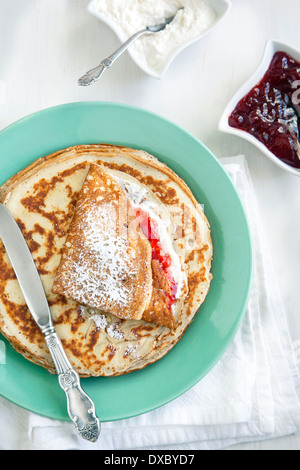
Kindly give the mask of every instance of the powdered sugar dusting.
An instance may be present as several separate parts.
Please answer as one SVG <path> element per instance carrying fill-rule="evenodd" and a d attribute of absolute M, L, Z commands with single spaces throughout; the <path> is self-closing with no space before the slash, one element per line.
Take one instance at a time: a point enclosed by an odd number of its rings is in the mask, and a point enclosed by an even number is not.
<path fill-rule="evenodd" d="M 119 321 L 117 322 L 111 323 L 107 317 L 104 313 L 99 313 L 102 311 L 97 311 L 97 309 L 90 308 L 80 304 L 79 309 L 79 314 L 83 316 L 84 318 L 89 319 L 93 321 L 97 330 L 101 330 L 113 339 L 118 340 L 124 340 L 125 336 L 123 332 L 120 328 L 121 323 Z"/>
<path fill-rule="evenodd" d="M 91 316 L 91 318 L 94 321 L 97 328 L 97 329 L 104 330 L 106 330 L 105 329 L 107 325 L 107 319 L 105 315 L 103 314 L 98 314 Z"/>
<path fill-rule="evenodd" d="M 107 330 L 108 335 L 115 339 L 119 340 L 123 340 L 124 338 L 124 333 L 119 329 L 118 324 L 113 324 L 108 327 Z"/>
<path fill-rule="evenodd" d="M 82 295 L 89 300 L 89 304 L 93 305 L 99 302 L 99 296 L 105 303 L 108 299 L 119 306 L 123 306 L 127 304 L 131 301 L 132 291 L 127 285 L 128 278 L 135 278 L 138 273 L 138 269 L 132 262 L 134 254 L 127 237 L 118 236 L 116 214 L 112 211 L 110 206 L 103 205 L 99 206 L 90 206 L 88 211 L 83 211 L 78 228 L 84 240 L 84 250 L 78 250 L 78 255 L 76 260 L 72 267 L 72 284 L 76 286 L 80 285 Z"/>
<path fill-rule="evenodd" d="M 134 343 L 136 344 L 129 343 L 126 348 L 123 357 L 125 358 L 131 355 L 136 359 L 139 359 L 140 357 L 140 356 L 136 354 L 137 349 L 139 348 L 140 344 L 139 342 Z"/>
<path fill-rule="evenodd" d="M 101 330 L 105 330 L 107 326 L 108 322 L 106 315 L 98 312 L 97 311 L 96 309 L 90 308 L 83 305 L 79 305 L 78 310 L 79 310 L 79 314 L 85 318 L 93 320 L 95 325 L 97 329 Z"/>

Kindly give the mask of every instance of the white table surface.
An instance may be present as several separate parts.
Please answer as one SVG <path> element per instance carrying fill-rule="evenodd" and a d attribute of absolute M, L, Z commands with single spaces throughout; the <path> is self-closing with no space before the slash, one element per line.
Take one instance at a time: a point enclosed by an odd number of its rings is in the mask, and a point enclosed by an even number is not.
<path fill-rule="evenodd" d="M 144 74 L 126 54 L 103 77 L 101 81 L 89 88 L 77 87 L 77 78 L 113 51 L 120 43 L 110 29 L 86 13 L 87 0 L 0 0 L 0 129 L 33 112 L 51 106 L 69 102 L 91 100 L 117 101 L 141 107 L 159 114 L 180 125 L 205 143 L 218 157 L 245 154 L 249 166 L 261 212 L 264 229 L 267 235 L 276 273 L 285 302 L 293 341 L 300 366 L 300 304 L 299 295 L 300 261 L 299 239 L 300 235 L 300 179 L 285 172 L 271 162 L 250 144 L 235 137 L 222 134 L 216 128 L 225 105 L 239 87 L 252 73 L 260 61 L 267 39 L 278 39 L 300 48 L 299 20 L 300 16 L 300 0 L 232 0 L 231 12 L 212 34 L 190 47 L 176 59 L 163 80 L 159 81 Z M 287 449 L 291 450 L 300 449 L 300 435 L 256 443 L 236 446 L 232 449 Z"/>

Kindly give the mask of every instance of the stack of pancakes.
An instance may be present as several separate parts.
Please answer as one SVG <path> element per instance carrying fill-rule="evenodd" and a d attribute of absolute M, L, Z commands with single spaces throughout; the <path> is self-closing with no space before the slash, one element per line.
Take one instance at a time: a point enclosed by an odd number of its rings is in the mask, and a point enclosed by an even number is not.
<path fill-rule="evenodd" d="M 38 160 L 5 183 L 0 190 L 0 200 L 10 211 L 19 225 L 30 249 L 43 283 L 56 329 L 71 363 L 81 376 L 114 376 L 140 369 L 164 356 L 179 340 L 205 299 L 211 283 L 212 244 L 209 225 L 201 207 L 185 183 L 168 167 L 146 152 L 109 145 L 89 145 L 69 148 Z M 44 339 L 28 310 L 4 248 L 0 242 L 0 331 L 23 356 L 54 373 L 54 367 Z"/>

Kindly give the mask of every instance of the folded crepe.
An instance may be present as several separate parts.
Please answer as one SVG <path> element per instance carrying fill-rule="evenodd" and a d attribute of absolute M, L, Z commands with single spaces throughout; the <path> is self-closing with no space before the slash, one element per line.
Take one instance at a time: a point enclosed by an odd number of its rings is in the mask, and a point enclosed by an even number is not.
<path fill-rule="evenodd" d="M 149 304 L 152 292 L 151 247 L 136 220 L 129 201 L 119 184 L 106 172 L 98 165 L 92 164 L 79 195 L 73 220 L 72 220 L 52 290 L 54 293 L 61 294 L 82 304 L 102 310 L 121 319 L 141 319 L 145 309 Z"/>
<path fill-rule="evenodd" d="M 98 144 L 78 146 L 62 150 L 38 160 L 8 180 L 0 189 L 0 200 L 10 211 L 22 230 L 42 280 L 57 333 L 72 365 L 82 377 L 95 376 L 116 376 L 140 369 L 158 360 L 168 353 L 180 339 L 205 300 L 211 284 L 211 263 L 213 250 L 209 224 L 199 203 L 183 180 L 164 164 L 146 152 L 118 146 Z M 27 359 L 55 374 L 55 369 L 43 336 L 30 314 L 4 248 L 0 241 L 0 331 L 17 351 Z"/>
<path fill-rule="evenodd" d="M 173 328 L 177 325 L 172 307 L 179 287 L 176 281 L 176 273 L 172 276 L 172 266 L 171 253 L 165 253 L 162 248 L 160 228 L 147 209 L 137 206 L 137 201 L 130 202 L 127 188 L 137 184 L 126 179 L 127 190 L 122 188 L 115 173 L 111 175 L 100 166 L 92 164 L 79 195 L 75 210 L 54 282 L 52 292 L 63 295 L 89 307 L 100 309 L 121 319 L 139 319 L 162 326 Z M 173 262 L 175 256 L 180 272 L 182 271 L 178 255 L 173 251 Z M 138 188 L 136 192 L 145 196 L 143 188 Z"/>

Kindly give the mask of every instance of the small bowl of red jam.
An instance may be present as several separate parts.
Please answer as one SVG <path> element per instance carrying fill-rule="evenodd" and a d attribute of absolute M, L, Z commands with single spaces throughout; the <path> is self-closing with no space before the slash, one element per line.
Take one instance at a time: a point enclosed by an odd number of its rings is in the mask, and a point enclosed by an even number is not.
<path fill-rule="evenodd" d="M 241 88 L 228 105 L 221 119 L 219 127 L 221 131 L 242 137 L 255 145 L 276 164 L 287 171 L 300 176 L 300 52 L 291 47 L 276 41 L 270 41 L 267 45 L 263 59 L 259 67 L 252 77 Z"/>

